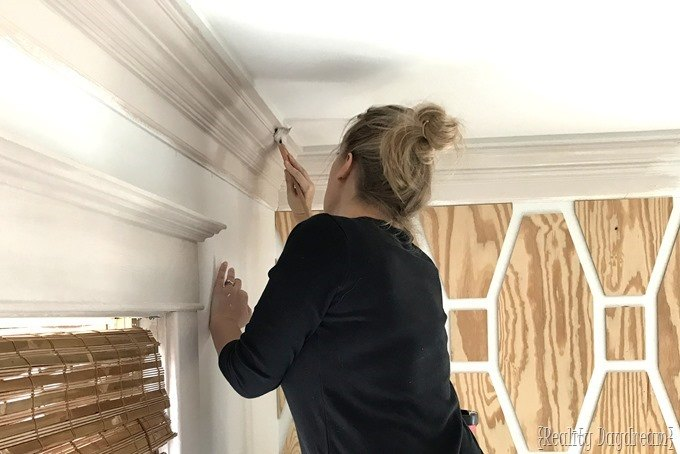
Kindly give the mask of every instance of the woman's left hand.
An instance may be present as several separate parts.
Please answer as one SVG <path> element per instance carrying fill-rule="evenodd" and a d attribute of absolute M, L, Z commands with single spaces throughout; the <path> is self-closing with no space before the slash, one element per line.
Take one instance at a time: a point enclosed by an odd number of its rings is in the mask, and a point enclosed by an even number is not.
<path fill-rule="evenodd" d="M 223 262 L 219 268 L 213 290 L 210 312 L 209 328 L 216 348 L 218 352 L 230 341 L 240 337 L 240 328 L 244 327 L 250 319 L 252 311 L 248 304 L 248 294 L 241 287 L 242 283 L 241 279 L 235 277 L 235 268 L 228 268 L 228 262 Z"/>

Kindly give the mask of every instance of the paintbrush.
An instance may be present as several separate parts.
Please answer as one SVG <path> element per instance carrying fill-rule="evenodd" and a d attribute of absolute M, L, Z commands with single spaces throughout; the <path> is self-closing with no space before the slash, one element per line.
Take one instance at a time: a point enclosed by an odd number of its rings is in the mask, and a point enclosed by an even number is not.
<path fill-rule="evenodd" d="M 291 129 L 291 127 L 276 127 L 274 131 L 274 139 L 277 144 L 279 150 L 284 161 L 288 160 L 289 164 L 291 159 L 288 159 L 288 151 L 283 142 L 284 137 L 288 137 L 287 136 Z"/>

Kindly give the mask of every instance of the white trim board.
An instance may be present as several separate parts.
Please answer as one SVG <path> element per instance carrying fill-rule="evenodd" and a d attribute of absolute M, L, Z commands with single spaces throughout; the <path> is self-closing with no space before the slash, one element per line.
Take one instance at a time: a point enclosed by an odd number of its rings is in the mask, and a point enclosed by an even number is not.
<path fill-rule="evenodd" d="M 465 204 L 507 201 L 523 202 L 540 199 L 567 200 L 590 198 L 608 198 L 663 195 L 680 189 L 680 130 L 634 132 L 477 139 L 469 139 L 461 152 L 445 152 L 438 155 L 432 190 L 431 205 Z M 305 148 L 298 158 L 317 186 L 313 209 L 321 209 L 335 145 Z M 279 209 L 288 209 L 284 187 L 279 194 Z"/>
<path fill-rule="evenodd" d="M 0 260 L 3 266 L 0 276 L 0 317 L 87 315 L 156 315 L 171 311 L 194 311 L 202 308 L 198 300 L 198 264 L 197 243 L 218 233 L 227 226 L 99 171 L 49 152 L 28 148 L 4 138 L 0 132 Z"/>
<path fill-rule="evenodd" d="M 251 197 L 274 209 L 277 205 L 279 188 L 283 182 L 283 169 L 272 136 L 274 127 L 280 124 L 243 74 L 220 47 L 195 13 L 181 0 L 169 0 L 161 2 L 130 2 L 119 0 L 100 2 L 55 0 L 50 2 L 25 0 L 21 2 L 0 2 L 0 34 L 22 50 L 90 93 L 103 103 L 158 137 L 175 149 L 227 181 Z M 289 140 L 288 145 L 294 155 L 298 152 L 297 144 Z"/>
<path fill-rule="evenodd" d="M 137 317 L 159 316 L 169 312 L 193 312 L 203 310 L 204 306 L 196 304 L 182 306 L 178 305 L 171 307 L 165 304 L 155 303 L 150 304 L 146 301 L 124 301 L 113 304 L 109 302 L 94 303 L 89 300 L 78 301 L 20 300 L 8 300 L 0 299 L 0 317 L 14 318 L 19 317 L 118 317 L 126 316 Z"/>
<path fill-rule="evenodd" d="M 199 242 L 211 237 L 227 227 L 224 224 L 210 219 L 198 213 L 149 192 L 63 157 L 48 152 L 31 149 L 4 138 L 0 135 L 0 183 L 62 201 L 91 210 L 106 214 L 141 227 L 193 242 Z"/>
<path fill-rule="evenodd" d="M 119 217 L 50 196 L 47 191 L 27 190 L 8 184 L 0 184 L 0 261 L 2 268 L 0 275 L 0 316 L 6 317 L 40 315 L 148 314 L 182 310 L 195 310 L 198 306 L 198 256 L 196 243 L 139 226 Z"/>

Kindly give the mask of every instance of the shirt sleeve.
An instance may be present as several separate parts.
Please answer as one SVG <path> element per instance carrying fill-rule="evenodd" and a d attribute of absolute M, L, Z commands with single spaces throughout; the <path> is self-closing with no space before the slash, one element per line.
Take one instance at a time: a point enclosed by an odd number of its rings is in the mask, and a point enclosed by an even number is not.
<path fill-rule="evenodd" d="M 244 397 L 253 398 L 264 394 L 279 386 L 287 370 L 309 336 L 316 330 L 329 307 L 346 283 L 349 273 L 349 257 L 347 236 L 330 214 L 319 213 L 296 225 L 291 232 L 277 262 L 268 272 L 269 280 L 240 338 L 227 343 L 219 354 L 219 368 L 234 390 Z"/>

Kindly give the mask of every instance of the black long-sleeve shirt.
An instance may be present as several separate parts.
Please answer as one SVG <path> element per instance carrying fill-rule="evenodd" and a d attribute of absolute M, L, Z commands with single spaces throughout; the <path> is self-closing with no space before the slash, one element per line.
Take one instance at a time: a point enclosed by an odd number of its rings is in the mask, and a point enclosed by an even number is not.
<path fill-rule="evenodd" d="M 219 354 L 219 368 L 238 394 L 248 398 L 260 396 L 282 384 L 297 430 L 302 452 L 306 454 L 421 453 L 479 453 L 481 449 L 462 419 L 457 395 L 451 383 L 441 286 L 436 266 L 424 252 L 408 240 L 404 231 L 371 217 L 350 218 L 322 213 L 301 222 L 291 232 L 278 261 L 268 272 L 269 280 L 240 339 L 229 342 Z"/>

